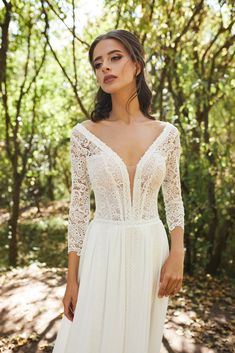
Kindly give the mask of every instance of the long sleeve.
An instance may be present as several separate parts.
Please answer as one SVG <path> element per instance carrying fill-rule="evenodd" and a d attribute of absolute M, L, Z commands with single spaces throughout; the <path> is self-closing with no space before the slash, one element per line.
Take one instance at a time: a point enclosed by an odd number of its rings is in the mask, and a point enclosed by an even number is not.
<path fill-rule="evenodd" d="M 184 230 L 184 207 L 182 199 L 181 191 L 180 172 L 180 160 L 181 150 L 180 137 L 178 129 L 174 127 L 173 133 L 169 141 L 169 148 L 167 156 L 166 174 L 162 184 L 162 189 L 165 208 L 167 224 L 170 232 L 177 226 L 181 226 Z"/>
<path fill-rule="evenodd" d="M 82 250 L 87 227 L 89 222 L 90 216 L 90 182 L 87 170 L 86 155 L 86 150 L 82 144 L 82 141 L 78 134 L 73 130 L 72 131 L 70 141 L 70 150 L 71 170 L 71 174 L 72 182 L 70 204 L 69 208 L 68 225 L 68 253 L 72 251 L 76 251 L 78 256 L 82 255 Z"/>

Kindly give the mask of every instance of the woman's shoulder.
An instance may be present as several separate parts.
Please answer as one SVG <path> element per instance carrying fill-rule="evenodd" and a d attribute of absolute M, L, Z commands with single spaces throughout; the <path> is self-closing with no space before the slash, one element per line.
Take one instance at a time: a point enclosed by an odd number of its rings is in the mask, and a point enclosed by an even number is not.
<path fill-rule="evenodd" d="M 153 116 L 155 119 L 156 120 L 152 119 L 150 121 L 150 123 L 154 123 L 152 124 L 163 126 L 163 127 L 167 125 L 173 128 L 173 129 L 177 129 L 176 125 L 175 125 L 172 123 L 166 120 L 163 120 L 158 118 L 154 116 Z"/>
<path fill-rule="evenodd" d="M 180 134 L 178 127 L 174 124 L 168 121 L 165 123 L 169 126 L 170 130 L 171 131 L 173 132 L 171 133 L 178 135 L 176 134 Z"/>
<path fill-rule="evenodd" d="M 157 125 L 155 126 L 159 128 L 163 130 L 162 131 L 166 128 L 167 131 L 170 132 L 171 132 L 171 134 L 175 135 L 179 134 L 179 131 L 176 125 L 168 121 L 165 121 L 156 119 L 156 120 L 157 121 L 152 123 Z"/>
<path fill-rule="evenodd" d="M 91 120 L 85 120 L 81 122 L 77 122 L 76 125 L 74 125 L 71 129 L 71 135 L 77 134 L 77 133 L 81 132 L 83 128 L 84 128 L 91 131 L 92 133 L 92 129 L 94 124 Z"/>
<path fill-rule="evenodd" d="M 72 132 L 74 132 L 80 127 L 84 128 L 83 127 L 91 132 L 95 132 L 95 130 L 97 127 L 97 122 L 95 122 L 91 121 L 93 120 L 87 119 L 80 122 L 79 122 L 72 128 Z M 159 129 L 159 127 L 164 129 L 167 125 L 169 127 L 171 131 L 177 134 L 179 131 L 176 125 L 168 121 L 165 121 L 157 119 L 154 121 L 148 123 L 152 124 L 157 128 Z"/>
<path fill-rule="evenodd" d="M 85 128 L 92 129 L 95 123 L 93 121 L 86 119 L 88 120 L 85 120 L 80 123 L 79 124 L 83 125 Z"/>

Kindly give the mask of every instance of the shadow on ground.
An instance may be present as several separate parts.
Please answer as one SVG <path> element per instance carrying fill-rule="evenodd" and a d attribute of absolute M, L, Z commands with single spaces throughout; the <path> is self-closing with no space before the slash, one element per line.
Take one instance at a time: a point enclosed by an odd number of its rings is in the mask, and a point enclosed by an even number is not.
<path fill-rule="evenodd" d="M 62 298 L 64 294 L 67 268 L 46 268 L 41 265 L 34 264 L 24 268 L 17 268 L 1 275 L 0 279 L 1 291 L 0 313 L 1 317 L 0 329 L 1 333 L 0 352 L 34 353 L 45 352 L 52 352 L 53 345 L 58 331 L 63 312 Z M 235 342 L 235 328 L 234 285 L 229 280 L 214 278 L 204 275 L 201 279 L 199 275 L 194 277 L 184 276 L 184 283 L 180 293 L 173 297 L 170 297 L 167 316 L 165 321 L 164 334 L 161 353 L 232 353 Z"/>

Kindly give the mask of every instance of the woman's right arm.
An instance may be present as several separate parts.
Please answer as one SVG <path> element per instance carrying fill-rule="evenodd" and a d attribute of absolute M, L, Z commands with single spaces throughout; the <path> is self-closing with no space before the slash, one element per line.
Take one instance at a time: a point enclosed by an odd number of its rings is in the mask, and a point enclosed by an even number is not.
<path fill-rule="evenodd" d="M 78 275 L 80 257 L 79 256 L 78 257 L 76 252 L 73 251 L 69 253 L 68 258 L 68 266 L 67 279 L 67 283 L 65 292 L 63 300 L 64 310 L 64 315 L 71 321 L 72 321 L 74 316 L 74 312 L 76 307 L 77 300 L 79 288 Z"/>
<path fill-rule="evenodd" d="M 83 245 L 86 232 L 90 217 L 90 190 L 91 186 L 87 170 L 86 157 L 87 149 L 83 147 L 82 142 L 83 140 L 79 133 L 76 129 L 73 129 L 71 134 L 70 145 L 71 172 L 72 182 L 68 221 L 68 263 L 67 284 L 65 294 L 63 299 L 64 309 L 64 313 L 69 320 L 73 319 L 75 309 L 78 295 L 79 285 L 78 275 L 80 258 L 82 254 Z"/>
<path fill-rule="evenodd" d="M 72 251 L 68 254 L 68 266 L 67 279 L 67 283 L 78 283 L 78 274 L 80 258 L 77 254 L 76 252 Z"/>

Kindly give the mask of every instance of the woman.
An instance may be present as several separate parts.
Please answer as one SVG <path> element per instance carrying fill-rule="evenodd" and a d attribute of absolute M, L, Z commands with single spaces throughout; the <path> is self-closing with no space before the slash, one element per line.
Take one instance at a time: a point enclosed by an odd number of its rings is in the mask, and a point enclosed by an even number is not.
<path fill-rule="evenodd" d="M 72 184 L 68 230 L 68 247 L 69 259 L 66 291 L 63 299 L 64 313 L 53 351 L 55 353 L 160 353 L 163 331 L 169 296 L 178 293 L 182 285 L 184 253 L 184 209 L 181 194 L 179 163 L 181 146 L 178 129 L 172 123 L 159 121 L 149 114 L 152 95 L 146 83 L 144 73 L 144 51 L 138 39 L 130 32 L 123 30 L 114 30 L 96 38 L 89 49 L 89 60 L 95 73 L 97 82 L 100 86 L 96 98 L 95 108 L 90 119 L 73 127 L 71 135 L 71 162 Z M 171 249 L 169 249 L 167 234 L 156 208 L 159 189 L 162 186 L 167 223 L 171 236 Z M 94 190 L 96 205 L 94 218 L 90 222 L 90 189 Z"/>

